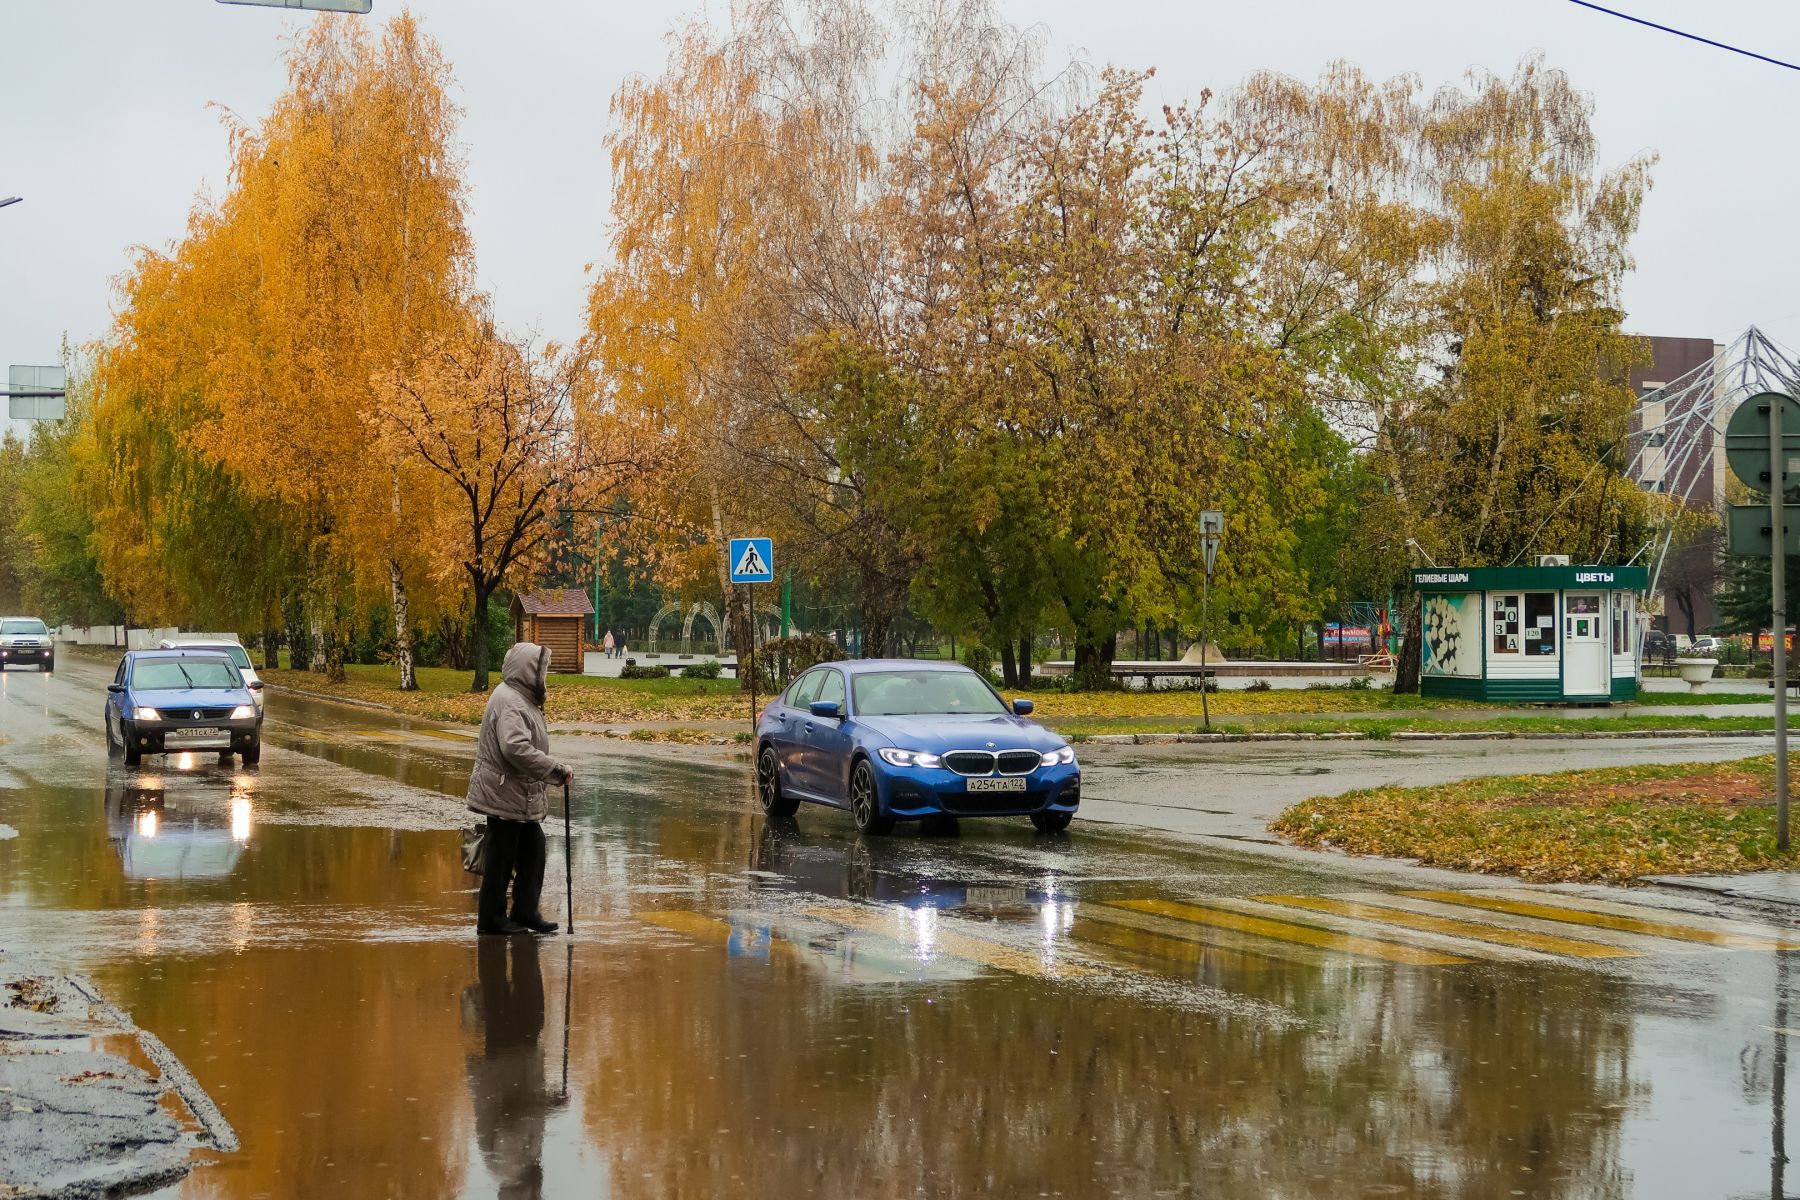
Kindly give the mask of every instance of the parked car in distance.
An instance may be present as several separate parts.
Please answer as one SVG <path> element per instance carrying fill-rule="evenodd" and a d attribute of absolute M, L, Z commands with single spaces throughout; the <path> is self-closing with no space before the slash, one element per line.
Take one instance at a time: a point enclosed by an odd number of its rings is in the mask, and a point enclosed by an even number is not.
<path fill-rule="evenodd" d="M 212 651 L 222 653 L 231 659 L 248 685 L 260 685 L 261 682 L 247 651 L 239 642 L 233 640 L 202 638 L 193 638 L 178 635 L 162 639 L 159 644 L 161 649 L 188 649 Z M 259 713 L 263 712 L 265 703 L 265 689 L 259 686 L 252 686 L 252 693 Z"/>
<path fill-rule="evenodd" d="M 1690 640 L 1684 652 L 1687 656 L 1700 657 L 1706 657 L 1715 656 L 1724 650 L 1726 644 L 1723 638 L 1713 636 L 1697 636 Z"/>
<path fill-rule="evenodd" d="M 766 813 L 776 817 L 791 815 L 802 800 L 847 809 L 861 832 L 887 834 L 897 821 L 940 817 L 1025 815 L 1043 833 L 1066 829 L 1080 803 L 1080 769 L 1073 749 L 1063 739 L 1026 718 L 1034 706 L 1026 698 L 1006 703 L 984 678 L 963 665 L 909 660 L 859 660 L 818 665 L 800 676 L 762 710 L 756 732 L 759 798 Z"/>
<path fill-rule="evenodd" d="M 231 658 L 219 652 L 182 648 L 130 651 L 123 656 L 109 689 L 104 716 L 109 754 L 122 755 L 128 765 L 138 765 L 143 755 L 192 750 L 216 750 L 224 756 L 236 752 L 247 766 L 259 763 L 262 716 L 252 697 L 264 685 L 247 683 Z"/>
<path fill-rule="evenodd" d="M 1655 660 L 1672 659 L 1676 652 L 1676 642 L 1673 636 L 1664 631 L 1652 629 L 1645 631 L 1643 643 L 1642 655 L 1645 660 Z"/>
<path fill-rule="evenodd" d="M 0 671 L 8 666 L 29 664 L 37 666 L 42 673 L 54 671 L 54 643 L 49 629 L 42 620 L 34 617 L 0 617 Z"/>

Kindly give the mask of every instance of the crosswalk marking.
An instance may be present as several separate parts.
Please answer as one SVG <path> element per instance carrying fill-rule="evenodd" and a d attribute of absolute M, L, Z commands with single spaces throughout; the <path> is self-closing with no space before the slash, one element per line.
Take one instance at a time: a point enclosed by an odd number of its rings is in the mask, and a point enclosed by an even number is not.
<path fill-rule="evenodd" d="M 1201 904 L 1149 899 L 1112 902 L 1115 906 L 1310 946 L 1359 957 L 1409 965 L 1457 965 L 1473 961 L 1468 957 L 1409 946 L 1239 911 L 1216 902 Z"/>
<path fill-rule="evenodd" d="M 1664 920 L 1701 930 L 1706 930 L 1758 939 L 1770 939 L 1784 942 L 1787 948 L 1800 948 L 1793 937 L 1783 937 L 1784 931 L 1750 921 L 1730 919 L 1604 899 L 1519 888 L 1472 888 L 1473 894 L 1554 905 L 1574 910 L 1653 920 Z"/>
<path fill-rule="evenodd" d="M 1003 943 L 989 941 L 940 926 L 934 930 L 931 946 L 932 953 L 961 959 L 1012 973 L 1041 978 L 1075 978 L 1098 976 L 1101 972 L 1077 962 L 1055 960 Z M 858 906 L 817 906 L 804 910 L 805 915 L 886 937 L 895 937 L 898 931 L 891 915 Z"/>
<path fill-rule="evenodd" d="M 1292 942 L 1281 942 L 1211 926 L 1203 926 L 1102 903 L 1083 903 L 1077 911 L 1077 922 L 1102 923 L 1136 929 L 1158 936 L 1206 947 L 1214 947 L 1271 960 L 1315 966 L 1326 966 L 1343 961 L 1321 949 Z"/>
<path fill-rule="evenodd" d="M 1266 955 L 1218 945 L 1205 940 L 1180 938 L 1169 933 L 1095 919 L 1090 914 L 1078 917 L 1071 935 L 1088 950 L 1113 963 L 1133 969 L 1140 969 L 1147 964 L 1157 969 L 1179 973 L 1205 963 L 1221 966 L 1240 974 L 1282 969 L 1281 964 Z"/>
<path fill-rule="evenodd" d="M 1729 949 L 1778 950 L 1800 949 L 1800 944 L 1776 938 L 1711 929 L 1655 918 L 1632 916 L 1619 913 L 1572 908 L 1560 903 L 1550 903 L 1541 898 L 1529 900 L 1480 893 L 1437 890 L 1409 890 L 1400 894 L 1440 903 L 1601 929 L 1632 933 Z"/>
<path fill-rule="evenodd" d="M 1255 898 L 1271 903 L 1481 942 L 1488 942 L 1550 955 L 1583 958 L 1637 957 L 1639 952 L 1627 948 L 1526 930 L 1513 929 L 1479 922 L 1386 907 L 1356 898 L 1272 895 Z"/>
<path fill-rule="evenodd" d="M 702 940 L 726 942 L 730 939 L 732 928 L 729 922 L 687 910 L 643 911 L 635 915 L 641 920 L 653 925 Z"/>

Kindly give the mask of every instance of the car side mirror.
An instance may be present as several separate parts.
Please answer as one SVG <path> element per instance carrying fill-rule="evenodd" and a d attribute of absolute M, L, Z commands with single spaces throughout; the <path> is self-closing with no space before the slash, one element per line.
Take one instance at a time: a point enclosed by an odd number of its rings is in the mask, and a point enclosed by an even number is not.
<path fill-rule="evenodd" d="M 257 691 L 263 690 L 265 685 L 261 680 L 247 682 L 246 685 L 249 689 Z"/>
<path fill-rule="evenodd" d="M 116 683 L 107 685 L 107 689 L 109 693 L 117 694 L 125 692 L 124 686 Z"/>
<path fill-rule="evenodd" d="M 1015 715 L 1024 716 L 1031 714 L 1034 710 L 1034 701 L 1024 698 L 1015 698 L 1012 702 L 1012 710 Z"/>
<path fill-rule="evenodd" d="M 810 703 L 810 712 L 812 716 L 824 719 L 842 719 L 844 715 L 844 707 L 841 702 L 833 701 L 816 700 Z"/>

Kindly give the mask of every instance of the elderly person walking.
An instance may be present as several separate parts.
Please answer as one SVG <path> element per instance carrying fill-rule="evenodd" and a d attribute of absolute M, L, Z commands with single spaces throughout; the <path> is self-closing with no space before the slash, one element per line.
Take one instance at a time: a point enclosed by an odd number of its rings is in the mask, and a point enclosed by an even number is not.
<path fill-rule="evenodd" d="M 546 783 L 568 784 L 571 770 L 547 754 L 548 734 L 543 708 L 546 697 L 550 650 L 529 642 L 512 645 L 503 661 L 500 684 L 494 688 L 483 715 L 467 799 L 468 808 L 487 817 L 485 869 L 479 896 L 478 929 L 479 934 L 556 933 L 559 924 L 545 920 L 538 908 L 547 855 L 542 822 L 547 814 Z M 512 889 L 510 914 L 506 905 L 509 883 Z"/>

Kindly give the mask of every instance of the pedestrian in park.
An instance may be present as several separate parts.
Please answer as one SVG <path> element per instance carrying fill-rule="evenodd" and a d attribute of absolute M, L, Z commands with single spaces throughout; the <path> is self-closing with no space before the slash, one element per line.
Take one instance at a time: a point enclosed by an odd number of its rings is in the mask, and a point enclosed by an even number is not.
<path fill-rule="evenodd" d="M 613 657 L 615 646 L 614 638 L 612 633 L 609 629 L 604 636 L 602 644 L 604 656 L 609 659 Z"/>
<path fill-rule="evenodd" d="M 560 926 L 543 918 L 539 905 L 546 860 L 546 838 L 541 824 L 547 814 L 546 783 L 565 785 L 573 778 L 569 768 L 548 755 L 548 729 L 544 714 L 550 649 L 527 642 L 512 645 L 503 661 L 500 684 L 493 691 L 484 711 L 467 799 L 468 808 L 487 817 L 485 869 L 479 895 L 478 932 L 482 934 L 555 933 Z M 512 890 L 510 913 L 506 905 L 509 883 Z"/>

